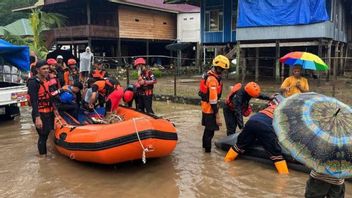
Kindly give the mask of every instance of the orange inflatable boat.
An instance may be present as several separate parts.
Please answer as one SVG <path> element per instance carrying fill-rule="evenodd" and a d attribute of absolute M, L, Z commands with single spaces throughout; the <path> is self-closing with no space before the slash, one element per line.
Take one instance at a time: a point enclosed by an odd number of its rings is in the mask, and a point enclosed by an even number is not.
<path fill-rule="evenodd" d="M 178 139 L 176 129 L 172 123 L 164 119 L 141 113 L 129 108 L 124 107 L 120 107 L 117 112 L 123 119 L 123 121 L 111 124 L 81 124 L 73 118 L 69 116 L 57 115 L 55 122 L 55 146 L 60 153 L 72 159 L 80 161 L 107 164 L 113 164 L 133 160 L 142 159 L 145 164 L 146 158 L 155 158 L 167 156 L 174 150 Z"/>

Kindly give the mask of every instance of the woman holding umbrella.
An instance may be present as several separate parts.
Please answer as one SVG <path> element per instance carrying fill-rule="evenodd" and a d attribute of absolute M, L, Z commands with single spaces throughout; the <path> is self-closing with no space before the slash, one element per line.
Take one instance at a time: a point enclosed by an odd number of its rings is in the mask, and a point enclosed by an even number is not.
<path fill-rule="evenodd" d="M 297 64 L 293 66 L 293 70 L 292 71 L 293 75 L 289 77 L 286 78 L 282 84 L 280 89 L 285 97 L 288 97 L 294 94 L 307 92 L 309 91 L 309 87 L 308 80 L 304 77 L 301 76 L 302 66 Z"/>
<path fill-rule="evenodd" d="M 283 83 L 281 87 L 281 90 L 284 94 L 287 97 L 291 96 L 297 93 L 302 93 L 307 92 L 309 91 L 309 87 L 307 79 L 301 76 L 301 70 L 304 69 L 320 71 L 324 71 L 328 70 L 328 65 L 317 56 L 311 53 L 305 52 L 301 52 L 295 51 L 297 52 L 292 52 L 287 54 L 281 58 L 280 57 L 280 62 L 288 65 L 293 66 L 293 76 L 288 77 Z"/>

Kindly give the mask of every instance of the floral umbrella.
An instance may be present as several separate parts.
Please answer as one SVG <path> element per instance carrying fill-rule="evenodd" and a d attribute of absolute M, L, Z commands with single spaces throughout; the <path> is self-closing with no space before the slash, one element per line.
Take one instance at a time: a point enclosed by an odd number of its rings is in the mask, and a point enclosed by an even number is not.
<path fill-rule="evenodd" d="M 352 176 L 352 111 L 351 107 L 341 102 L 336 99 L 319 94 L 311 92 L 310 93 L 296 94 L 284 100 L 275 110 L 273 125 L 281 145 L 290 152 L 291 156 L 308 167 L 320 173 L 328 174 L 337 178 L 346 178 Z"/>

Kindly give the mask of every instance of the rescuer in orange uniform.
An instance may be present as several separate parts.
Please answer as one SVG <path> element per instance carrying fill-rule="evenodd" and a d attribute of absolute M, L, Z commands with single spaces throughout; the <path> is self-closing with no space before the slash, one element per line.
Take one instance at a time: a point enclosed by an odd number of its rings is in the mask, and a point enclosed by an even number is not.
<path fill-rule="evenodd" d="M 223 84 L 222 85 L 221 75 L 223 71 L 229 69 L 230 64 L 229 59 L 221 55 L 219 55 L 214 58 L 212 63 L 212 67 L 207 73 L 203 74 L 199 89 L 199 96 L 201 97 L 202 119 L 202 125 L 205 127 L 202 140 L 203 144 L 203 147 L 207 153 L 211 153 L 211 142 L 215 131 L 219 130 L 219 126 L 221 126 L 221 123 L 219 114 L 218 101 L 221 97 Z"/>
<path fill-rule="evenodd" d="M 109 76 L 107 72 L 103 67 L 102 61 L 100 60 L 98 60 L 95 65 L 96 69 L 94 70 L 90 73 L 90 77 L 96 80 L 96 81 L 101 80 L 103 80 Z"/>

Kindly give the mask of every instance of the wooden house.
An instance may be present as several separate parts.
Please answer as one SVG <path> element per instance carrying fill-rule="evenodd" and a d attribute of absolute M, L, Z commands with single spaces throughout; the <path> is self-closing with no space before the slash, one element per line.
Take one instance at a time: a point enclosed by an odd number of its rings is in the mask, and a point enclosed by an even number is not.
<path fill-rule="evenodd" d="M 193 12 L 199 8 L 194 6 L 186 5 L 175 5 L 163 4 L 162 0 L 147 0 L 143 1 L 133 0 L 45 0 L 42 9 L 46 11 L 59 13 L 67 16 L 65 27 L 51 29 L 47 34 L 46 38 L 47 46 L 57 45 L 59 47 L 63 45 L 68 45 L 76 55 L 90 45 L 96 56 L 102 56 L 111 57 L 147 55 L 147 56 L 160 55 L 171 55 L 164 47 L 177 39 L 177 13 Z"/>

